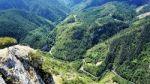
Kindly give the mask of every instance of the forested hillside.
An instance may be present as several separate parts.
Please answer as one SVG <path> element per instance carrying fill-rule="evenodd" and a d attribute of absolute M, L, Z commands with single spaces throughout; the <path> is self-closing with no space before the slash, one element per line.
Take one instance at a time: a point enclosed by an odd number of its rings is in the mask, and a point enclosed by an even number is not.
<path fill-rule="evenodd" d="M 6 0 L 1 0 L 0 3 L 0 8 L 1 10 L 12 9 L 17 9 L 26 11 L 37 14 L 38 15 L 50 20 L 53 22 L 58 22 L 62 20 L 63 20 L 69 11 L 69 9 L 64 6 L 66 5 L 61 4 L 59 1 L 55 0 L 43 0 L 45 1 L 38 0 L 34 1 L 36 0 L 8 0 L 10 1 Z"/>
<path fill-rule="evenodd" d="M 56 34 L 57 32 L 56 38 L 56 42 L 52 50 L 53 55 L 64 60 L 75 60 L 81 58 L 83 58 L 83 55 L 86 50 L 90 48 L 96 44 L 105 40 L 109 38 L 121 30 L 127 28 L 130 24 L 130 22 L 135 16 L 134 6 L 131 6 L 127 4 L 119 2 L 111 2 L 99 7 L 98 7 L 86 9 L 82 11 L 69 16 L 69 17 L 65 19 L 63 23 L 57 26 Z"/>
<path fill-rule="evenodd" d="M 150 0 L 8 0 L 0 0 L 0 76 L 0 81 L 2 80 L 6 84 L 37 84 L 35 83 L 44 84 L 149 84 L 150 82 Z M 24 80 L 28 80 L 27 82 Z M 21 68 L 23 71 L 22 73 Z"/>
<path fill-rule="evenodd" d="M 43 1 L 39 0 L 38 1 L 32 0 L 0 0 L 0 36 L 7 36 L 16 38 L 19 43 L 24 43 L 31 46 L 35 48 L 43 49 L 46 50 L 50 48 L 47 45 L 49 37 L 48 39 L 48 37 L 50 32 L 55 26 L 57 24 L 65 18 L 69 12 L 69 9 L 64 5 L 58 1 L 54 0 L 47 0 Z"/>
<path fill-rule="evenodd" d="M 48 36 L 44 35 L 46 36 L 40 35 L 40 31 L 42 33 L 42 31 L 47 31 L 43 33 L 44 34 L 49 31 L 51 31 L 54 27 L 54 26 L 51 21 L 49 21 L 45 19 L 34 14 L 25 12 L 20 10 L 16 10 L 10 9 L 8 10 L 6 10 L 0 11 L 0 29 L 1 33 L 0 31 L 0 36 L 5 36 L 3 37 L 7 36 L 16 38 L 18 42 L 24 42 L 29 43 L 29 45 L 33 44 L 33 40 L 35 44 L 35 42 L 37 42 L 41 44 L 34 46 L 35 45 L 31 45 L 36 48 L 39 48 L 45 45 L 46 42 L 38 42 L 40 41 L 44 41 L 42 40 Z M 38 34 L 35 36 L 31 34 L 33 34 L 33 30 L 35 35 L 36 31 Z M 31 40 L 27 39 L 28 37 L 26 36 L 30 35 L 30 39 L 33 39 Z M 27 41 L 29 42 L 26 42 Z"/>
<path fill-rule="evenodd" d="M 149 32 L 150 19 L 148 14 L 145 14 L 150 12 L 149 8 L 149 4 L 144 5 L 147 1 L 140 2 L 132 1 L 128 1 L 124 2 L 124 1 L 119 2 L 115 1 L 111 2 L 111 1 L 100 6 L 94 5 L 96 7 L 87 7 L 76 13 L 76 12 L 68 16 L 62 23 L 58 25 L 54 31 L 56 35 L 54 42 L 54 46 L 51 49 L 51 54 L 58 59 L 70 61 L 81 60 L 82 58 L 83 63 L 78 70 L 86 74 L 96 80 L 100 78 L 104 84 L 108 81 L 112 80 L 121 84 L 126 84 L 131 83 L 139 84 L 143 83 L 148 84 L 150 80 L 149 79 L 150 76 L 149 71 L 149 63 L 148 61 L 149 57 L 148 45 L 150 36 L 148 36 Z M 116 75 L 120 78 L 114 77 L 111 79 L 104 78 L 106 76 L 106 78 L 109 73 L 110 77 Z M 138 17 L 142 15 L 142 18 Z M 106 81 L 104 83 L 103 79 Z"/>

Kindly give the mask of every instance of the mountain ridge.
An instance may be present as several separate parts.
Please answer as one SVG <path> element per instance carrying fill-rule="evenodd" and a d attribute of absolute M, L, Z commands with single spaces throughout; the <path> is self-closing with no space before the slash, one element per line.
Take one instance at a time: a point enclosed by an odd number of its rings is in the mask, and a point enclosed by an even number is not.
<path fill-rule="evenodd" d="M 150 72 L 149 63 L 150 65 L 150 27 L 149 29 L 150 23 L 150 8 L 149 10 L 150 5 L 149 0 L 75 0 L 45 0 L 43 1 L 39 0 L 35 1 L 31 0 L 17 0 L 9 2 L 2 0 L 0 2 L 0 76 L 0 80 L 5 84 L 19 84 L 17 83 L 26 84 L 93 84 L 149 84 Z"/>

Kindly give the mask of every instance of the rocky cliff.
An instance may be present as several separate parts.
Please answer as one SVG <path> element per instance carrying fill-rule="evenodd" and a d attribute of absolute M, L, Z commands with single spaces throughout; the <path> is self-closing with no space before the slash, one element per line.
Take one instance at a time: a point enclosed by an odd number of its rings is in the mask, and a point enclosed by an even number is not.
<path fill-rule="evenodd" d="M 53 79 L 51 75 L 52 74 L 46 74 L 46 77 L 48 78 L 43 78 L 43 76 L 45 73 L 36 66 L 32 65 L 30 62 L 31 57 L 29 55 L 30 52 L 35 52 L 37 51 L 31 48 L 26 46 L 16 45 L 8 48 L 2 49 L 0 51 L 0 74 L 1 74 L 0 78 L 1 84 L 54 84 Z"/>

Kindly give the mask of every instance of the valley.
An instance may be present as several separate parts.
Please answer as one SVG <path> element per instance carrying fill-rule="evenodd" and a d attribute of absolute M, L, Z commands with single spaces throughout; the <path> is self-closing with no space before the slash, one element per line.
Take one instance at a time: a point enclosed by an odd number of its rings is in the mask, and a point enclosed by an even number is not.
<path fill-rule="evenodd" d="M 149 84 L 150 82 L 150 38 L 150 0 L 42 0 L 9 0 L 0 0 L 0 81 L 2 81 L 2 84 Z"/>

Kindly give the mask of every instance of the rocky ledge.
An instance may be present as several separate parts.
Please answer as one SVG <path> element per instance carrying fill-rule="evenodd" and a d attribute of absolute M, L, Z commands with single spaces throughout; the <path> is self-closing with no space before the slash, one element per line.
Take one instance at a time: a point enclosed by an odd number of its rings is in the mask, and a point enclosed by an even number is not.
<path fill-rule="evenodd" d="M 0 76 L 1 74 L 0 79 L 0 84 L 54 84 L 53 79 L 51 75 L 52 74 L 46 74 L 46 77 L 48 78 L 43 78 L 44 73 L 36 67 L 35 67 L 31 64 L 30 63 L 30 58 L 29 53 L 31 52 L 35 52 L 37 51 L 27 46 L 16 45 L 8 48 L 2 49 L 0 51 Z"/>

